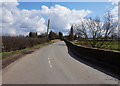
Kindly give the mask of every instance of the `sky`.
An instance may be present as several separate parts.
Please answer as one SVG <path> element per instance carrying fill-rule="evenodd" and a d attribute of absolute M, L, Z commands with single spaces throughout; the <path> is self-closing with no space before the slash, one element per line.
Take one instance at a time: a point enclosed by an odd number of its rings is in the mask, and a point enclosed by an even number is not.
<path fill-rule="evenodd" d="M 2 12 L 0 12 L 0 16 L 3 18 L 0 17 L 0 24 L 0 28 L 2 28 L 2 34 L 5 35 L 28 35 L 30 31 L 31 32 L 38 32 L 38 34 L 40 34 L 46 32 L 47 28 L 47 21 L 49 17 L 50 19 L 50 30 L 57 32 L 61 31 L 65 36 L 69 32 L 71 25 L 78 24 L 80 24 L 80 21 L 84 19 L 89 17 L 93 17 L 93 18 L 97 16 L 103 21 L 103 17 L 105 13 L 109 10 L 110 10 L 114 17 L 114 20 L 117 21 L 118 19 L 118 5 L 117 0 L 109 0 L 109 2 L 50 2 L 17 2 L 19 1 L 11 2 L 2 2 L 2 5 L 0 5 L 0 9 L 2 9 Z"/>
<path fill-rule="evenodd" d="M 20 2 L 18 6 L 17 7 L 22 10 L 23 9 L 33 10 L 31 9 L 41 10 L 42 9 L 41 6 L 44 5 L 50 8 L 51 6 L 55 6 L 56 4 L 59 5 L 69 8 L 71 11 L 73 9 L 78 10 L 82 10 L 82 9 L 86 10 L 90 10 L 93 12 L 86 17 L 96 17 L 97 16 L 103 18 L 105 12 L 107 12 L 111 7 L 112 9 L 116 6 L 114 3 L 114 5 L 110 2 L 50 2 L 52 3 L 48 2 Z"/>

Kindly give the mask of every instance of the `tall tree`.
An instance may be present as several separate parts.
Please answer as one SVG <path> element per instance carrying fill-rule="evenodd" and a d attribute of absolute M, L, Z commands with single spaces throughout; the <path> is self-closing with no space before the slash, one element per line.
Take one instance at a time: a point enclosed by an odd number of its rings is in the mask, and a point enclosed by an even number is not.
<path fill-rule="evenodd" d="M 63 36 L 62 32 L 59 32 L 59 37 L 62 41 L 63 38 Z"/>
<path fill-rule="evenodd" d="M 73 26 L 72 24 L 70 31 L 69 38 L 72 42 L 74 38 L 74 33 Z"/>
<path fill-rule="evenodd" d="M 77 34 L 74 35 L 74 40 L 77 40 Z"/>
<path fill-rule="evenodd" d="M 57 38 L 57 34 L 51 30 L 48 37 L 50 40 L 53 40 Z"/>

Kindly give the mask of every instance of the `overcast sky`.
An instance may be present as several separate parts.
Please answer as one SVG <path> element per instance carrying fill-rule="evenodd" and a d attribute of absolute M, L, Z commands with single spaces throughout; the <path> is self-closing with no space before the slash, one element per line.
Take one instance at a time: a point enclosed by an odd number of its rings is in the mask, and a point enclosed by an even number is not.
<path fill-rule="evenodd" d="M 82 19 L 92 16 L 91 17 L 99 16 L 97 17 L 100 17 L 102 21 L 102 19 L 106 11 L 111 10 L 111 12 L 113 15 L 116 22 L 118 19 L 118 0 L 107 0 L 110 2 L 51 2 L 53 3 L 45 2 L 17 2 L 19 1 L 11 2 L 2 2 L 2 5 L 0 5 L 0 16 L 3 16 L 1 17 L 0 18 L 0 26 L 0 30 L 2 27 L 2 33 L 5 35 L 28 35 L 29 31 L 34 32 L 42 33 L 46 32 L 47 26 L 47 21 L 49 17 L 50 19 L 50 30 L 57 32 L 61 31 L 62 32 L 65 34 L 67 34 L 72 24 L 79 24 Z"/>

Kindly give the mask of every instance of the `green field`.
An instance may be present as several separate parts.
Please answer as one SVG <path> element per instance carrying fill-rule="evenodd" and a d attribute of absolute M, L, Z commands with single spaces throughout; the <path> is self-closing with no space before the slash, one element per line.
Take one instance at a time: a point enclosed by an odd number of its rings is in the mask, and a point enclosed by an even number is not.
<path fill-rule="evenodd" d="M 113 40 L 112 43 L 111 41 L 109 45 L 108 44 L 109 42 L 106 41 L 103 45 L 103 47 L 102 45 L 103 49 L 108 49 L 113 50 L 120 51 L 120 40 Z M 90 43 L 85 41 L 70 41 L 73 43 L 77 45 L 88 46 L 86 47 L 91 47 Z M 99 43 L 100 43 L 100 42 L 99 41 Z M 107 47 L 107 45 L 108 45 L 108 46 Z"/>

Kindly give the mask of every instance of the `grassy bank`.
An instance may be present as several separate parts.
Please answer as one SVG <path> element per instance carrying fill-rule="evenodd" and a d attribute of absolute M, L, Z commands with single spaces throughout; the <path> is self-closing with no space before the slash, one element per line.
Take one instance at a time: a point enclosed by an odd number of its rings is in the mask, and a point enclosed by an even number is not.
<path fill-rule="evenodd" d="M 22 52 L 33 49 L 37 48 L 50 44 L 54 43 L 54 41 L 49 41 L 51 42 L 48 42 L 34 46 L 30 48 L 27 48 L 19 50 L 14 51 L 4 52 L 2 54 L 2 58 L 5 58 L 12 55 Z"/>

